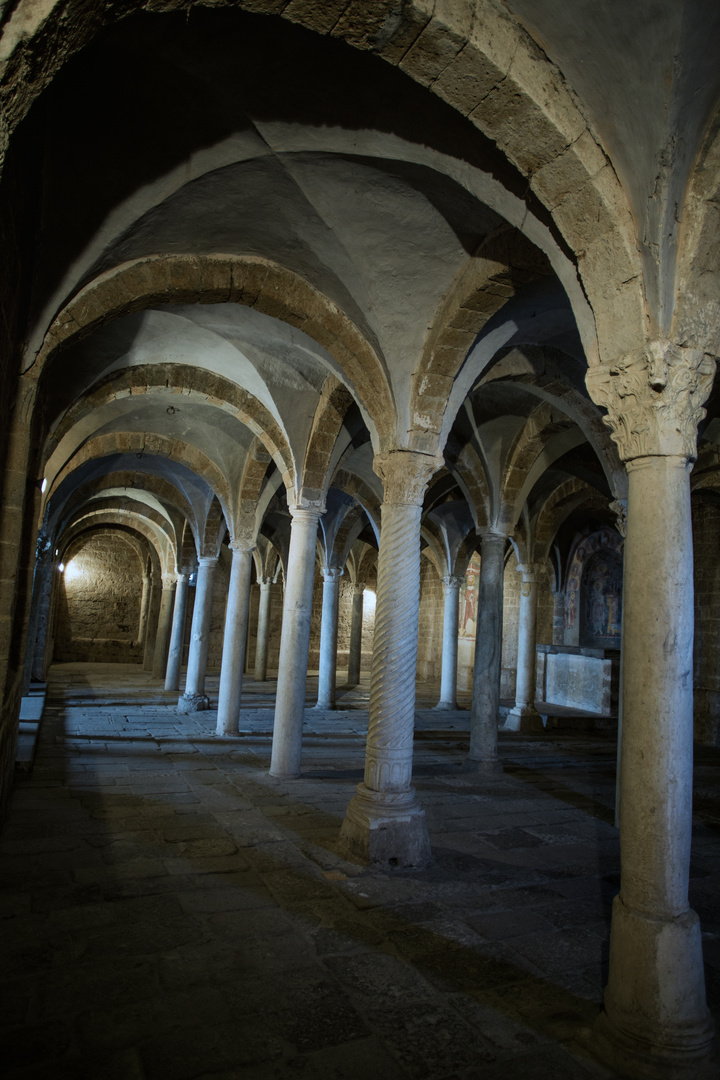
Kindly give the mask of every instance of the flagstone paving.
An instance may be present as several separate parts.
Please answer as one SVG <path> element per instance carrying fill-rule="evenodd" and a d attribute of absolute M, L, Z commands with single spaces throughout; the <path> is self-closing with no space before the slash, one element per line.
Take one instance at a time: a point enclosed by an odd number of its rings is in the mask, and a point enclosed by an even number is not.
<path fill-rule="evenodd" d="M 33 773 L 16 785 L 0 847 L 1 1016 L 4 1077 L 34 1080 L 215 1080 L 358 1079 L 486 1080 L 611 1078 L 585 1051 L 585 1040 L 602 998 L 611 900 L 619 885 L 618 837 L 613 821 L 615 744 L 607 734 L 501 735 L 502 775 L 490 782 L 462 770 L 470 719 L 466 711 L 434 713 L 432 689 L 420 687 L 414 780 L 429 823 L 434 861 L 424 872 L 381 873 L 345 860 L 336 845 L 344 810 L 362 776 L 368 686 L 341 693 L 336 713 L 307 708 L 302 778 L 281 782 L 268 776 L 274 683 L 246 683 L 240 736 L 217 739 L 214 712 L 178 715 L 175 700 L 135 666 L 65 665 L 53 667 Z M 703 922 L 709 1000 L 716 1019 L 720 1013 L 720 753 L 701 750 L 696 761 L 697 810 L 690 897 Z"/>

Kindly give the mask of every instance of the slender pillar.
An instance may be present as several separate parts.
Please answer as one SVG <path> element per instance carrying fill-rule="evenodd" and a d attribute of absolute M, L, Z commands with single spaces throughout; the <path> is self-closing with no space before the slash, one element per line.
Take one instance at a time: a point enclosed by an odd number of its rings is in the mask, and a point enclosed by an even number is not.
<path fill-rule="evenodd" d="M 535 708 L 536 644 L 537 605 L 538 599 L 537 566 L 533 564 L 521 564 L 516 568 L 522 575 L 522 582 L 519 614 L 518 645 L 515 706 L 506 719 L 505 729 L 524 733 L 533 732 L 542 732 L 544 728 L 542 719 Z"/>
<path fill-rule="evenodd" d="M 267 666 L 270 622 L 270 607 L 272 579 L 260 579 L 260 591 L 254 675 L 255 681 L 265 681 L 267 677 Z"/>
<path fill-rule="evenodd" d="M 488 773 L 502 772 L 498 756 L 497 742 L 502 652 L 504 556 L 506 536 L 486 530 L 482 533 L 481 560 L 478 594 L 477 621 L 471 714 L 471 729 L 469 755 L 466 764 L 468 768 Z"/>
<path fill-rule="evenodd" d="M 144 638 L 143 661 L 143 669 L 152 673 L 153 669 L 161 592 L 161 588 L 155 579 L 155 575 L 151 575 L 148 593 L 148 604 Z"/>
<path fill-rule="evenodd" d="M 162 679 L 165 674 L 172 624 L 175 584 L 176 579 L 174 575 L 164 575 L 162 581 L 162 589 L 152 671 L 153 678 Z"/>
<path fill-rule="evenodd" d="M 53 581 L 58 577 L 53 553 L 54 547 L 53 541 L 41 533 L 38 537 L 36 548 L 36 559 L 33 577 L 33 586 L 30 622 L 28 630 L 26 658 L 23 683 L 23 693 L 28 694 L 31 681 L 44 681 L 46 669 L 45 658 L 50 618 Z"/>
<path fill-rule="evenodd" d="M 185 692 L 178 700 L 178 710 L 187 713 L 207 709 L 210 701 L 204 693 L 204 687 L 209 641 L 209 635 L 214 573 L 217 563 L 217 557 L 201 557 L 198 561 L 196 592 L 192 623 Z"/>
<path fill-rule="evenodd" d="M 339 580 L 343 572 L 342 568 L 327 567 L 323 569 L 323 597 L 321 623 L 318 692 L 317 709 L 335 709 L 336 699 L 337 647 L 339 598 Z"/>
<path fill-rule="evenodd" d="M 443 460 L 421 454 L 397 450 L 374 460 L 374 467 L 383 480 L 384 486 L 378 566 L 377 598 L 365 775 L 350 803 L 341 832 L 341 840 L 353 854 L 372 863 L 388 867 L 424 865 L 431 854 L 424 812 L 417 802 L 411 784 L 415 706 L 420 570 L 420 523 L 423 497 L 427 483 Z"/>
<path fill-rule="evenodd" d="M 353 588 L 349 650 L 347 683 L 351 686 L 359 685 L 362 659 L 363 606 L 365 585 L 361 583 L 355 583 Z"/>
<path fill-rule="evenodd" d="M 236 735 L 238 731 L 244 666 L 252 567 L 252 556 L 255 546 L 254 541 L 234 540 L 229 545 L 232 552 L 232 562 L 225 622 L 218 704 L 216 735 Z"/>
<path fill-rule="evenodd" d="M 300 775 L 300 761 L 305 702 L 307 671 L 318 519 L 324 511 L 319 507 L 290 506 L 292 522 L 284 603 L 270 774 L 274 776 L 295 777 Z"/>
<path fill-rule="evenodd" d="M 565 593 L 559 590 L 553 591 L 553 618 L 552 643 L 556 645 L 560 645 L 564 644 L 565 619 Z"/>
<path fill-rule="evenodd" d="M 164 689 L 168 691 L 175 691 L 179 689 L 183 650 L 188 594 L 188 587 L 189 573 L 178 573 L 174 602 L 173 618 Z"/>
<path fill-rule="evenodd" d="M 144 646 L 147 631 L 151 586 L 151 577 L 145 573 L 142 578 L 142 588 L 140 614 L 139 619 L 137 641 L 139 645 Z"/>
<path fill-rule="evenodd" d="M 629 497 L 624 573 L 623 632 L 623 729 L 620 791 L 621 889 L 613 904 L 609 977 L 604 997 L 604 1010 L 594 1028 L 595 1048 L 623 1075 L 674 1080 L 695 1080 L 707 1074 L 713 1029 L 706 1005 L 699 920 L 688 902 L 692 791 L 693 735 L 692 661 L 693 645 L 693 569 L 688 460 L 683 456 L 647 456 L 628 461 Z M 658 527 L 658 507 L 662 507 L 662 528 Z"/>
<path fill-rule="evenodd" d="M 444 596 L 443 639 L 440 699 L 436 707 L 442 710 L 457 709 L 457 671 L 459 594 L 461 579 L 453 576 L 442 577 Z"/>

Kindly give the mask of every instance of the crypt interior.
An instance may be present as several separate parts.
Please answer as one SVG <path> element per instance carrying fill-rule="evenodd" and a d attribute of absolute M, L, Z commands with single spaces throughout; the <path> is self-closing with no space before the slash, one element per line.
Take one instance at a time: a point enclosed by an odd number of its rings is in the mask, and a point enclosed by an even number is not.
<path fill-rule="evenodd" d="M 0 491 L 0 751 L 3 1075 L 13 1078 L 140 1080 L 398 1077 L 701 1080 L 719 1075 L 712 1020 L 720 1015 L 720 400 L 715 373 L 720 341 L 720 7 L 698 0 L 595 4 L 587 0 L 153 0 L 0 1 Z"/>

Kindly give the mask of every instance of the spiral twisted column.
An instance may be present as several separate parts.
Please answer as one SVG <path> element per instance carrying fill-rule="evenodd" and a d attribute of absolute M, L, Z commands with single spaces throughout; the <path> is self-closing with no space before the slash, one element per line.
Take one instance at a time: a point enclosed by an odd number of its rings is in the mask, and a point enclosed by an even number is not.
<path fill-rule="evenodd" d="M 164 689 L 168 691 L 175 691 L 179 689 L 187 606 L 189 573 L 181 572 L 177 576 L 173 613 L 173 618 Z"/>
<path fill-rule="evenodd" d="M 201 557 L 198 562 L 198 566 L 195 603 L 192 622 L 185 691 L 178 701 L 178 710 L 187 713 L 207 709 L 210 701 L 204 693 L 204 686 L 208 652 L 211 609 L 214 574 L 217 563 L 217 557 Z"/>
<path fill-rule="evenodd" d="M 535 564 L 518 564 L 517 571 L 522 574 L 522 582 L 519 614 L 516 689 L 516 703 L 505 721 L 505 729 L 525 733 L 540 732 L 544 730 L 542 719 L 535 708 L 536 644 L 536 633 L 538 590 L 537 578 L 538 568 Z"/>
<path fill-rule="evenodd" d="M 304 714 L 318 520 L 324 511 L 319 505 L 306 506 L 291 506 L 292 523 L 288 559 L 281 640 L 270 774 L 279 777 L 296 777 L 300 775 L 300 762 Z"/>
<path fill-rule="evenodd" d="M 172 625 L 176 579 L 174 574 L 163 575 L 160 607 L 154 653 L 152 673 L 153 678 L 162 679 L 165 673 Z"/>
<path fill-rule="evenodd" d="M 442 458 L 406 451 L 395 451 L 375 458 L 374 468 L 384 481 L 384 500 L 382 508 L 369 720 L 364 781 L 349 805 L 340 837 L 351 852 L 375 864 L 389 866 L 415 866 L 425 864 L 431 853 L 423 809 L 417 804 L 411 783 L 417 653 L 420 568 L 420 525 L 423 495 L 431 476 L 442 464 Z"/>
<path fill-rule="evenodd" d="M 264 578 L 259 581 L 260 591 L 254 674 L 254 680 L 264 682 L 267 678 L 267 664 L 270 620 L 269 621 L 272 578 Z"/>
<path fill-rule="evenodd" d="M 362 631 L 363 617 L 364 583 L 356 583 L 353 590 L 352 603 L 347 682 L 351 686 L 356 686 L 360 680 L 362 657 Z"/>
<path fill-rule="evenodd" d="M 471 729 L 469 755 L 466 764 L 469 769 L 490 773 L 503 771 L 498 758 L 497 742 L 502 650 L 504 555 L 507 537 L 488 530 L 482 530 L 481 565 L 478 593 L 478 607 L 471 714 Z"/>
<path fill-rule="evenodd" d="M 336 696 L 337 648 L 339 596 L 339 580 L 343 572 L 341 567 L 327 567 L 322 570 L 324 580 L 321 625 L 318 691 L 317 709 L 335 709 Z"/>
<path fill-rule="evenodd" d="M 457 671 L 458 637 L 459 593 L 463 579 L 453 576 L 444 576 L 442 580 L 444 596 L 443 641 L 440 698 L 436 709 L 447 710 L 457 708 Z"/>
<path fill-rule="evenodd" d="M 255 546 L 254 540 L 235 539 L 229 545 L 232 555 L 232 561 L 225 621 L 219 692 L 216 735 L 234 735 L 238 734 L 247 630 L 252 564 L 252 556 Z"/>

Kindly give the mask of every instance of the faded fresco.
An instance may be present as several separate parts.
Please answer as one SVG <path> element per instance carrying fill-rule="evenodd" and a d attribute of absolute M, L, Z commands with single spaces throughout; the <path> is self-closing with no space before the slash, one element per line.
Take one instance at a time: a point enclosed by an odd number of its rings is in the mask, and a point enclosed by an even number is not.
<path fill-rule="evenodd" d="M 477 614 L 477 605 L 480 568 L 480 556 L 475 552 L 468 565 L 464 582 L 460 589 L 459 606 L 459 619 L 458 634 L 460 638 L 475 639 Z"/>
<path fill-rule="evenodd" d="M 610 551 L 599 551 L 590 557 L 584 569 L 581 586 L 581 615 L 580 642 L 584 645 L 596 645 L 608 647 L 620 647 L 622 600 L 622 562 L 618 554 Z"/>

